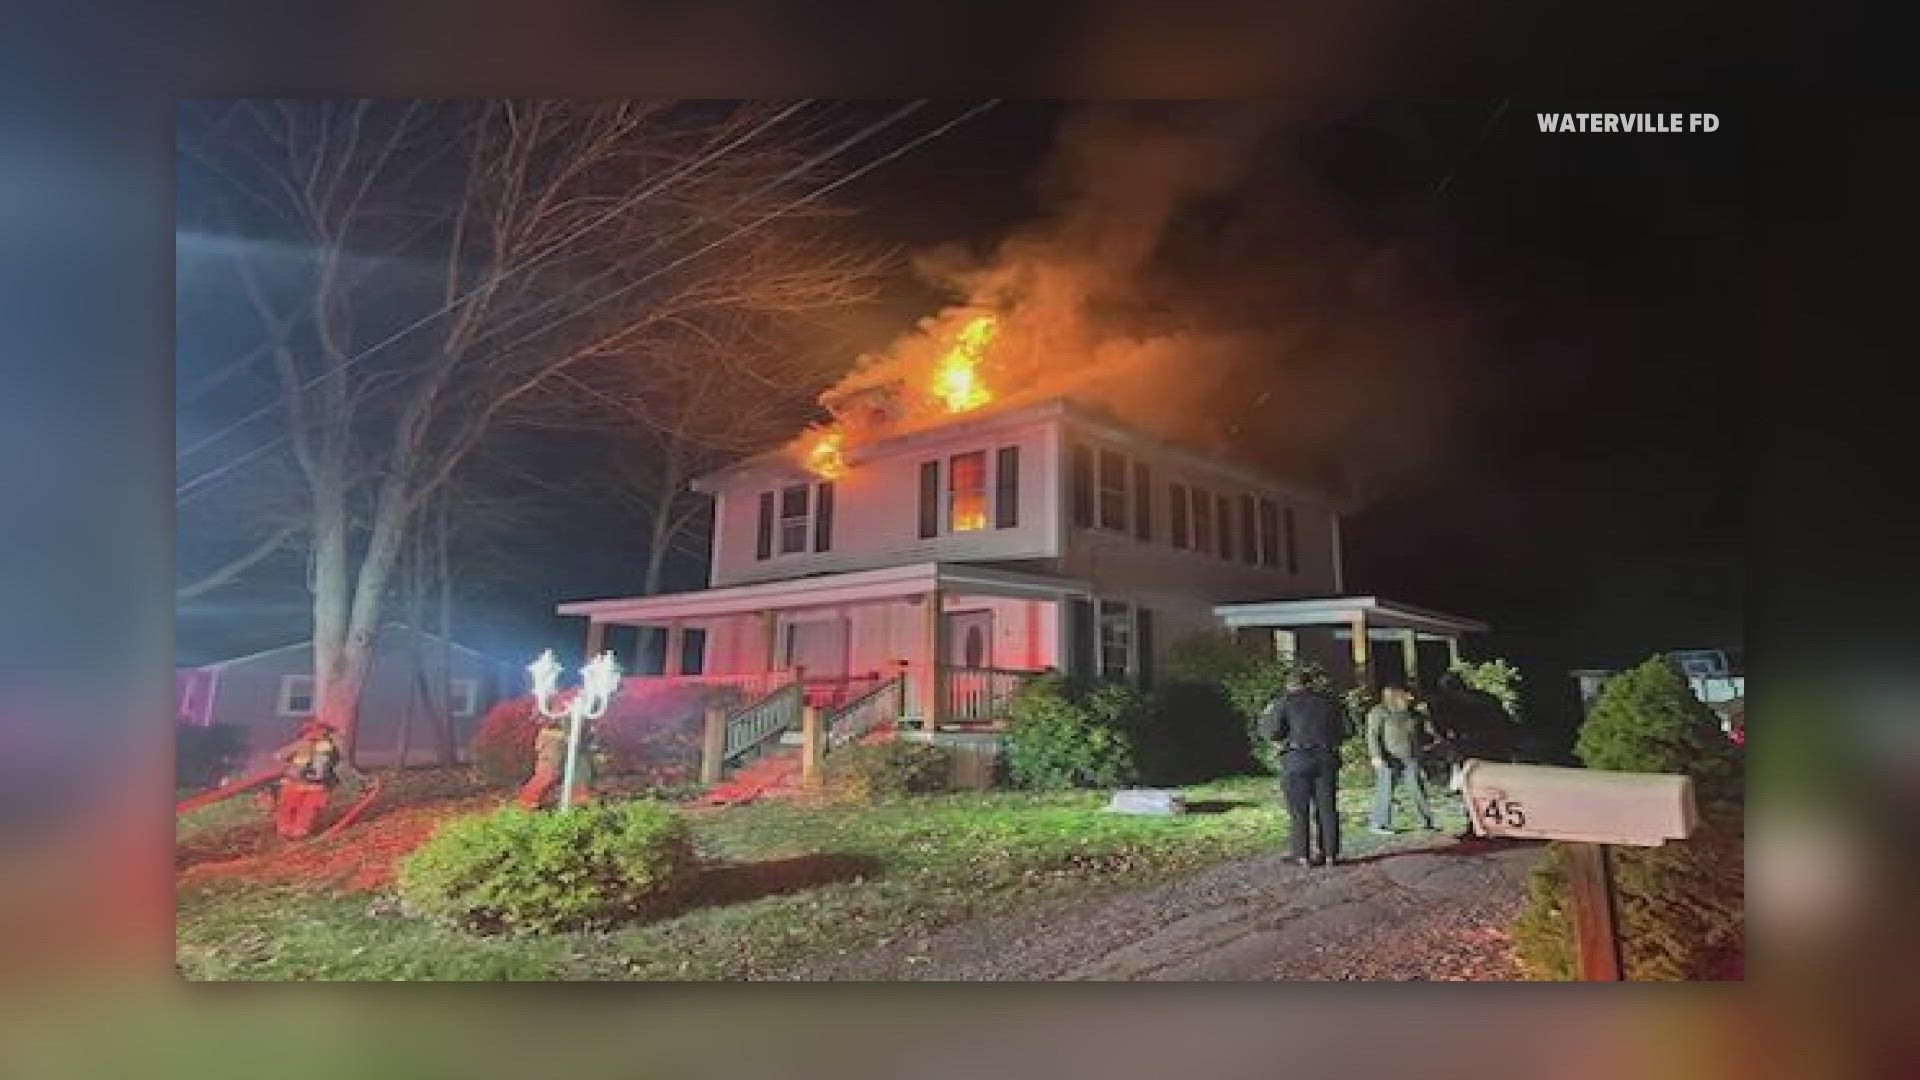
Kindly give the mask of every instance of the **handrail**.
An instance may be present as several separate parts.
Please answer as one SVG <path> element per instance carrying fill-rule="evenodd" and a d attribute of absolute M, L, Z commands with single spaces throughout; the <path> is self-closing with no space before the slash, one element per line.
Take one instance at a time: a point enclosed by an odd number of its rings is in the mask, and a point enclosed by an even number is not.
<path fill-rule="evenodd" d="M 903 708 L 905 681 L 902 676 L 895 676 L 822 718 L 822 727 L 825 732 L 825 749 L 829 752 L 856 741 L 883 723 L 897 721 Z"/>
<path fill-rule="evenodd" d="M 1003 718 L 1008 704 L 1022 682 L 1041 673 L 1032 671 L 951 665 L 945 671 L 947 718 L 954 721 L 983 721 Z"/>
<path fill-rule="evenodd" d="M 789 682 L 764 696 L 728 714 L 725 723 L 725 733 L 721 758 L 723 763 L 731 763 L 757 747 L 778 737 L 782 732 L 798 726 L 804 691 L 799 682 Z"/>

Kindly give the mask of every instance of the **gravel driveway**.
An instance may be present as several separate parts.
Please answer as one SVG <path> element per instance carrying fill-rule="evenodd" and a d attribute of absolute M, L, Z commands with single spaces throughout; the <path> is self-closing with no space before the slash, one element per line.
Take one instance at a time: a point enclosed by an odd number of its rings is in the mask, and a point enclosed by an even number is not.
<path fill-rule="evenodd" d="M 1297 868 L 1276 854 L 1217 866 L 1172 883 L 1095 900 L 1062 903 L 1011 916 L 984 919 L 898 940 L 865 952 L 811 962 L 787 974 L 792 979 L 873 981 L 1208 980 L 1501 980 L 1516 978 L 1505 931 L 1524 899 L 1527 875 L 1541 847 L 1470 840 L 1371 856 L 1332 868 Z"/>

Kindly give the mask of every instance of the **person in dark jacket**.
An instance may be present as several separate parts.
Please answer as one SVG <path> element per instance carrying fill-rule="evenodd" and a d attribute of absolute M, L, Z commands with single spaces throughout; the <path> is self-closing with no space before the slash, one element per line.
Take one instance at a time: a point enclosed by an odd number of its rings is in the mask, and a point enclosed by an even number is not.
<path fill-rule="evenodd" d="M 1280 779 L 1282 794 L 1290 815 L 1289 858 L 1300 865 L 1333 865 L 1340 856 L 1340 825 L 1336 798 L 1340 744 L 1348 734 L 1343 708 L 1330 694 L 1309 687 L 1303 675 L 1290 675 L 1285 693 L 1268 707 L 1258 726 L 1261 736 L 1277 744 L 1280 754 Z M 1319 854 L 1311 854 L 1313 834 L 1319 837 Z"/>

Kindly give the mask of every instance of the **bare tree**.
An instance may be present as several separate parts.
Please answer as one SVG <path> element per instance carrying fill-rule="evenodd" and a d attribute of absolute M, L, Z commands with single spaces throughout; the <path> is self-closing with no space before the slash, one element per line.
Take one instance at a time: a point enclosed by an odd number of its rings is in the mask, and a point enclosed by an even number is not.
<path fill-rule="evenodd" d="M 317 716 L 352 740 L 375 635 L 421 513 L 490 432 L 515 424 L 546 424 L 571 407 L 566 378 L 576 366 L 659 360 L 650 346 L 721 318 L 793 315 L 848 302 L 854 262 L 767 223 L 820 182 L 820 161 L 803 156 L 818 133 L 781 134 L 797 106 L 519 103 L 354 102 L 248 102 L 190 111 L 181 118 L 182 199 L 215 210 L 247 242 L 232 247 L 237 291 L 259 321 L 279 386 L 273 408 L 285 435 L 267 445 L 292 460 L 300 477 L 301 531 L 309 551 Z M 218 454 L 194 444 L 183 451 L 183 476 L 220 461 Z"/>

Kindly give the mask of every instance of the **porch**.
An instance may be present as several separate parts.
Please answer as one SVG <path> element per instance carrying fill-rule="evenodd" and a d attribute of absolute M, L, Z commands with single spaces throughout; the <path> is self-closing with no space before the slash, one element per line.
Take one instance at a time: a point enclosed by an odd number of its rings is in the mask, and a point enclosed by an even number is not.
<path fill-rule="evenodd" d="M 1349 596 L 1218 605 L 1212 610 L 1221 623 L 1235 634 L 1268 637 L 1277 654 L 1312 659 L 1350 686 L 1375 687 L 1396 681 L 1415 689 L 1428 689 L 1448 667 L 1462 660 L 1461 641 L 1466 635 L 1488 632 L 1487 623 L 1371 596 Z"/>
<path fill-rule="evenodd" d="M 757 699 L 797 682 L 800 703 L 829 713 L 853 706 L 897 680 L 900 726 L 929 730 L 997 725 L 1015 688 L 1028 675 L 1062 667 L 1072 622 L 1064 610 L 1070 599 L 1089 595 L 1087 584 L 1040 575 L 958 564 L 929 563 L 651 597 L 574 602 L 558 606 L 559 614 L 587 618 L 586 652 L 603 649 L 609 627 L 643 627 L 664 631 L 665 649 L 660 673 L 631 678 L 633 688 L 675 683 L 737 687 L 746 699 Z"/>

